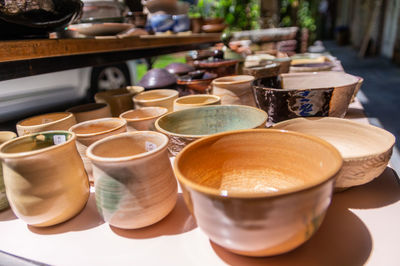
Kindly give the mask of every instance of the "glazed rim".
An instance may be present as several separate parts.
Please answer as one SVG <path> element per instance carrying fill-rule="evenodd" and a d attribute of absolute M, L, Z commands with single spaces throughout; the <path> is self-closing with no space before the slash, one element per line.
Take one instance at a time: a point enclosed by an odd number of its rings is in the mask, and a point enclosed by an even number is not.
<path fill-rule="evenodd" d="M 90 137 L 98 135 L 104 134 L 118 130 L 123 127 L 127 125 L 127 123 L 125 119 L 111 117 L 109 118 L 103 118 L 92 120 L 82 122 L 75 125 L 70 128 L 69 131 L 75 133 L 77 137 Z M 111 121 L 120 122 L 120 124 L 110 129 L 102 131 L 94 132 L 95 133 L 80 134 L 73 131 L 73 130 L 84 125 L 94 124 L 98 124 L 95 122 L 102 122 L 104 121 Z"/>
<path fill-rule="evenodd" d="M 255 80 L 254 76 L 248 75 L 233 75 L 231 76 L 226 76 L 218 78 L 213 80 L 213 84 L 216 85 L 223 85 L 238 84 L 250 82 L 254 80 Z"/>
<path fill-rule="evenodd" d="M 322 119 L 325 121 L 334 121 L 340 123 L 345 123 L 357 127 L 365 129 L 369 131 L 374 130 L 379 132 L 387 138 L 391 138 L 391 142 L 390 147 L 386 146 L 381 147 L 381 150 L 374 153 L 368 153 L 368 155 L 362 156 L 358 156 L 344 157 L 342 158 L 348 161 L 353 160 L 364 159 L 370 157 L 375 157 L 387 151 L 394 146 L 396 139 L 394 135 L 390 132 L 381 128 L 368 124 L 359 123 L 345 119 L 341 118 L 333 117 L 305 117 L 301 118 L 295 118 L 277 123 L 272 127 L 281 130 L 287 130 L 279 127 L 294 124 L 303 124 L 304 119 L 314 121 L 315 123 L 319 123 L 313 120 L 318 120 Z"/>
<path fill-rule="evenodd" d="M 274 129 L 251 129 L 247 130 L 236 130 L 215 134 L 195 141 L 186 146 L 183 150 L 179 152 L 175 159 L 173 166 L 176 177 L 182 183 L 199 192 L 210 195 L 219 197 L 240 198 L 268 198 L 287 195 L 296 193 L 296 192 L 308 190 L 321 185 L 335 178 L 336 174 L 341 170 L 343 163 L 342 157 L 338 150 L 332 145 L 326 141 L 313 136 L 291 131 Z M 221 195 L 221 190 L 201 185 L 188 179 L 183 175 L 178 166 L 180 159 L 184 154 L 188 150 L 195 146 L 199 145 L 199 143 L 205 142 L 211 139 L 216 139 L 223 136 L 245 133 L 253 133 L 256 132 L 273 132 L 283 134 L 288 134 L 298 136 L 309 139 L 322 145 L 329 149 L 337 158 L 340 162 L 336 167 L 329 172 L 325 174 L 321 181 L 308 184 L 307 185 L 299 186 L 289 189 L 280 190 L 273 193 L 269 192 L 228 192 L 228 195 Z"/>
<path fill-rule="evenodd" d="M 278 68 L 280 66 L 279 63 L 273 63 L 269 64 L 263 65 L 258 65 L 254 66 L 246 67 L 243 69 L 256 70 L 260 70 L 267 69 Z"/>
<path fill-rule="evenodd" d="M 159 90 L 155 90 L 145 91 L 136 95 L 133 97 L 134 101 L 139 102 L 156 102 L 164 100 L 175 97 L 176 96 L 179 94 L 178 91 L 169 89 L 157 89 Z M 154 99 L 140 99 L 140 96 L 156 93 L 157 92 L 168 92 L 171 94 Z"/>
<path fill-rule="evenodd" d="M 50 150 L 56 149 L 61 146 L 67 145 L 71 142 L 76 140 L 76 134 L 72 132 L 59 130 L 54 130 L 56 131 L 47 131 L 26 135 L 12 139 L 0 145 L 0 158 L 16 158 L 25 157 L 38 154 L 49 151 Z M 7 146 L 12 143 L 17 142 L 25 138 L 31 138 L 37 136 L 49 134 L 53 135 L 57 133 L 64 134 L 68 134 L 70 137 L 63 143 L 59 144 L 55 144 L 51 146 L 44 148 L 36 150 L 16 153 L 7 153 L 3 152 L 3 149 Z"/>
<path fill-rule="evenodd" d="M 193 98 L 203 98 L 212 100 L 212 101 L 205 103 L 208 105 L 219 102 L 221 99 L 219 96 L 210 94 L 199 94 L 195 95 L 191 95 L 180 97 L 174 100 L 174 104 L 176 104 L 184 106 L 202 106 L 205 104 L 203 103 L 182 103 L 179 101 Z"/>
<path fill-rule="evenodd" d="M 182 112 L 186 112 L 200 109 L 213 108 L 223 108 L 228 107 L 226 108 L 234 107 L 246 109 L 253 109 L 253 110 L 258 112 L 264 114 L 265 116 L 264 120 L 259 124 L 254 127 L 259 127 L 264 124 L 265 124 L 268 118 L 268 114 L 264 111 L 258 108 L 242 105 L 226 105 L 214 106 L 210 105 L 212 106 L 203 106 L 175 111 L 171 113 L 168 113 L 162 116 L 155 121 L 155 126 L 157 130 L 158 131 L 162 133 L 167 135 L 180 137 L 187 138 L 200 138 L 210 136 L 210 134 L 202 135 L 192 135 L 180 134 L 173 132 L 168 131 L 159 126 L 159 121 L 165 117 L 169 115 L 178 113 Z M 217 133 L 215 134 L 219 134 L 221 133 Z"/>
<path fill-rule="evenodd" d="M 125 112 L 120 115 L 120 118 L 125 120 L 134 122 L 135 121 L 142 121 L 149 120 L 160 117 L 168 112 L 168 109 L 163 107 L 156 107 L 150 106 L 148 107 L 144 107 L 139 109 L 131 110 Z M 157 115 L 149 116 L 138 118 L 134 118 L 122 117 L 125 115 L 129 113 L 134 112 L 138 110 L 152 110 L 157 109 L 163 113 Z"/>
<path fill-rule="evenodd" d="M 84 113 L 100 109 L 108 106 L 108 104 L 106 103 L 87 103 L 89 104 L 85 104 L 72 107 L 66 110 L 67 112 L 76 113 Z"/>
<path fill-rule="evenodd" d="M 18 122 L 17 125 L 19 127 L 29 127 L 29 128 L 42 126 L 47 125 L 45 126 L 53 124 L 63 121 L 64 121 L 71 118 L 71 116 L 74 117 L 73 113 L 69 112 L 53 112 L 55 113 L 51 113 L 43 114 L 39 115 L 30 117 Z M 38 124 L 32 125 L 23 125 L 23 123 L 31 119 L 40 117 L 48 115 L 52 115 L 53 114 L 66 114 L 66 116 L 60 119 L 45 123 Z"/>
<path fill-rule="evenodd" d="M 86 156 L 91 160 L 101 162 L 115 162 L 128 161 L 133 159 L 137 159 L 147 157 L 162 150 L 167 148 L 168 142 L 169 141 L 168 137 L 163 134 L 157 132 L 151 131 L 136 131 L 134 132 L 128 132 L 115 135 L 107 137 L 96 142 L 89 146 L 86 152 Z M 163 143 L 155 149 L 150 151 L 145 152 L 129 156 L 121 157 L 108 157 L 98 156 L 93 153 L 93 149 L 97 146 L 102 144 L 105 142 L 115 139 L 135 135 L 149 135 L 147 134 L 155 135 L 163 139 Z"/>

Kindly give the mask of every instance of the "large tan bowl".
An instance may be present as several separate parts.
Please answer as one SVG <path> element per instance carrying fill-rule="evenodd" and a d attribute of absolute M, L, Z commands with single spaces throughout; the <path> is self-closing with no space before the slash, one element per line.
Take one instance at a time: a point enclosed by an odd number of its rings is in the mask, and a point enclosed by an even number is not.
<path fill-rule="evenodd" d="M 339 152 L 330 144 L 321 139 L 295 132 L 264 129 L 225 132 L 207 137 L 190 144 L 177 155 L 174 165 L 174 170 L 182 189 L 185 201 L 203 232 L 215 243 L 235 253 L 250 256 L 269 256 L 287 252 L 299 246 L 311 237 L 321 224 L 331 200 L 335 177 L 342 165 L 342 159 Z"/>
<path fill-rule="evenodd" d="M 88 103 L 90 104 L 86 104 L 72 107 L 65 111 L 73 113 L 76 119 L 77 123 L 81 123 L 82 122 L 91 120 L 96 119 L 110 117 L 112 116 L 110 108 L 108 104 L 106 103 Z"/>
<path fill-rule="evenodd" d="M 134 110 L 130 110 L 120 115 L 120 118 L 126 120 L 128 127 L 128 131 L 135 131 L 133 130 L 144 131 L 148 130 L 155 131 L 154 125 L 155 121 L 160 117 L 168 112 L 168 109 L 161 107 L 145 107 L 138 109 Z"/>
<path fill-rule="evenodd" d="M 197 107 L 211 105 L 220 105 L 221 103 L 221 99 L 219 96 L 213 95 L 203 94 L 199 94 L 197 95 L 190 95 L 182 97 L 175 99 L 174 104 L 174 111 L 176 111 Z"/>
<path fill-rule="evenodd" d="M 169 143 L 168 148 L 173 157 L 188 144 L 200 138 L 217 133 L 233 130 L 259 128 L 264 127 L 268 116 L 264 111 L 253 107 L 238 105 L 218 105 L 216 106 L 205 106 L 182 110 L 167 114 L 161 117 L 155 122 L 155 126 L 158 131 L 165 134 L 169 137 Z"/>
<path fill-rule="evenodd" d="M 34 133 L 53 130 L 68 130 L 72 126 L 76 124 L 76 120 L 73 114 L 69 112 L 61 112 L 57 113 L 52 113 L 40 115 L 28 118 L 17 123 L 16 125 L 18 136 L 22 136 Z"/>
<path fill-rule="evenodd" d="M 273 128 L 295 131 L 319 137 L 327 141 L 336 147 L 341 154 L 344 160 L 343 168 L 336 181 L 335 187 L 339 190 L 350 187 L 364 184 L 369 182 L 380 175 L 386 167 L 390 159 L 395 141 L 395 137 L 389 132 L 380 128 L 366 124 L 362 124 L 338 118 L 297 118 L 276 124 Z"/>
<path fill-rule="evenodd" d="M 169 112 L 173 111 L 173 103 L 176 98 L 178 98 L 178 91 L 169 89 L 159 89 L 155 90 L 145 91 L 133 97 L 134 105 L 135 103 L 135 108 L 140 108 L 153 106 L 156 107 L 162 107 L 167 108 Z"/>
<path fill-rule="evenodd" d="M 221 97 L 221 105 L 234 104 L 238 104 L 251 106 L 255 106 L 254 96 L 252 90 L 252 82 L 254 81 L 254 77 L 249 75 L 237 75 L 233 76 L 227 76 L 218 78 L 213 80 L 212 84 L 213 90 L 213 94 Z"/>
<path fill-rule="evenodd" d="M 84 208 L 89 196 L 89 185 L 82 161 L 77 151 L 75 142 L 76 134 L 65 131 L 48 131 L 20 137 L 9 141 L 0 146 L 0 157 L 3 163 L 4 180 L 8 199 L 14 213 L 27 224 L 40 227 L 53 225 L 64 222 L 76 215 Z"/>

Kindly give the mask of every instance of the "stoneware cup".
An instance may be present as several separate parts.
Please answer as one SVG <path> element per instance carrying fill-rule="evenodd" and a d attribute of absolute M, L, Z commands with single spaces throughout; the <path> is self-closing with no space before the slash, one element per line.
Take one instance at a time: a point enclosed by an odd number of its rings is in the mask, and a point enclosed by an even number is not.
<path fill-rule="evenodd" d="M 120 114 L 131 109 L 133 109 L 133 104 L 132 97 L 136 94 L 124 88 L 120 88 L 122 89 L 107 90 L 107 91 L 100 92 L 95 95 L 95 101 L 98 103 L 106 103 L 110 106 L 111 112 L 113 117 L 119 117 Z"/>
<path fill-rule="evenodd" d="M 135 104 L 135 108 L 139 109 L 140 108 L 153 106 L 158 107 L 162 107 L 167 108 L 169 112 L 173 111 L 173 103 L 176 98 L 178 98 L 178 91 L 169 89 L 158 89 L 156 90 L 152 90 L 143 92 L 133 97 L 133 100 Z"/>
<path fill-rule="evenodd" d="M 144 107 L 142 108 L 128 111 L 120 115 L 120 118 L 127 121 L 128 131 L 133 131 L 137 130 L 140 131 L 144 131 L 148 130 L 155 131 L 154 122 L 160 117 L 168 112 L 168 109 L 161 107 Z"/>
<path fill-rule="evenodd" d="M 76 120 L 73 114 L 69 112 L 60 112 L 58 113 L 52 113 L 40 115 L 28 118 L 17 123 L 16 126 L 18 135 L 21 136 L 27 135 L 33 133 L 54 130 L 68 130 L 72 126 L 76 124 Z"/>
<path fill-rule="evenodd" d="M 221 105 L 232 104 L 238 104 L 251 106 L 255 106 L 255 102 L 254 97 L 252 90 L 252 82 L 254 81 L 254 77 L 249 75 L 239 75 L 235 76 L 228 76 L 215 79 L 212 83 L 213 89 L 213 94 L 221 97 Z"/>
<path fill-rule="evenodd" d="M 76 124 L 68 130 L 76 134 L 76 143 L 78 151 L 83 161 L 85 169 L 88 175 L 90 183 L 93 184 L 94 180 L 92 172 L 92 165 L 89 159 L 87 158 L 86 153 L 87 148 L 93 143 L 103 138 L 125 132 L 127 131 L 127 124 L 125 120 L 117 118 L 104 118 L 100 119 L 92 120 Z"/>
<path fill-rule="evenodd" d="M 391 157 L 394 144 L 395 144 L 395 137 L 389 132 L 383 129 L 367 124 L 363 124 L 339 118 L 323 117 L 325 118 L 298 118 L 285 121 L 276 124 L 273 128 L 295 131 L 319 137 L 330 143 L 338 149 L 344 160 L 343 167 L 336 181 L 335 185 L 336 191 L 340 191 L 350 187 L 364 184 L 369 182 L 380 175 L 385 169 Z"/>
<path fill-rule="evenodd" d="M 2 167 L 0 163 L 0 211 L 9 207 L 9 204 L 6 196 L 6 192 L 4 184 L 3 173 Z M 0 145 L 16 137 L 17 136 L 14 132 L 8 131 L 0 131 Z"/>
<path fill-rule="evenodd" d="M 29 225 L 40 227 L 49 226 L 61 223 L 75 216 L 84 208 L 89 196 L 89 187 L 88 178 L 84 169 L 83 163 L 77 151 L 75 142 L 76 138 L 75 134 L 65 131 L 48 131 L 20 137 L 7 142 L 0 146 L 0 157 L 3 162 L 3 170 L 7 196 L 13 211 L 17 216 Z"/>
<path fill-rule="evenodd" d="M 342 160 L 339 152 L 330 144 L 318 138 L 294 132 L 264 129 L 225 132 L 204 138 L 190 144 L 177 155 L 174 165 L 174 170 L 182 189 L 186 205 L 193 214 L 200 229 L 215 243 L 235 253 L 250 256 L 271 256 L 291 251 L 309 239 L 317 230 L 321 224 L 331 201 L 335 177 L 341 168 Z"/>
<path fill-rule="evenodd" d="M 198 94 L 200 95 L 190 95 L 182 97 L 175 99 L 174 104 L 174 111 L 176 111 L 186 109 L 203 106 L 212 105 L 220 105 L 221 103 L 221 98 L 218 96 L 214 95 L 210 95 L 204 94 L 205 95 Z"/>
<path fill-rule="evenodd" d="M 109 105 L 106 103 L 88 103 L 90 104 L 86 104 L 73 107 L 66 110 L 68 112 L 69 112 L 73 113 L 78 124 L 82 122 L 101 118 L 111 117 L 111 111 Z"/>
<path fill-rule="evenodd" d="M 95 180 L 95 193 L 98 210 L 106 222 L 115 227 L 126 229 L 134 229 L 148 226 L 161 220 L 174 208 L 177 198 L 177 185 L 167 153 L 168 138 L 164 135 L 153 131 L 135 131 L 105 138 L 91 145 L 87 151 L 87 155 L 93 163 L 93 169 Z"/>

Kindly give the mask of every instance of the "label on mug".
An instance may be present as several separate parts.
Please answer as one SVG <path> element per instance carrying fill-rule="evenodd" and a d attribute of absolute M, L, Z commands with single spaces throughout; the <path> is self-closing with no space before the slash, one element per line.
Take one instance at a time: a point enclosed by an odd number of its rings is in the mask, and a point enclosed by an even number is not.
<path fill-rule="evenodd" d="M 64 135 L 54 135 L 53 137 L 53 141 L 55 145 L 61 144 L 66 142 L 66 136 Z"/>
<path fill-rule="evenodd" d="M 148 152 L 153 150 L 157 148 L 157 145 L 151 142 L 146 141 L 145 144 L 146 148 L 146 152 L 147 150 Z"/>

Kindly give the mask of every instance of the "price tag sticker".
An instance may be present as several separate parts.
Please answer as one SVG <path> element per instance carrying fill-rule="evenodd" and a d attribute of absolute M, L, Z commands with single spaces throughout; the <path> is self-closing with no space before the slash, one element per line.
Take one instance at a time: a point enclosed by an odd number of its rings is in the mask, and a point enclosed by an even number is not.
<path fill-rule="evenodd" d="M 55 145 L 61 144 L 66 142 L 66 136 L 64 135 L 54 135 L 53 137 L 53 141 Z"/>
<path fill-rule="evenodd" d="M 147 150 L 148 152 L 153 150 L 157 148 L 157 145 L 151 142 L 146 141 L 145 144 L 146 148 L 146 152 Z"/>

